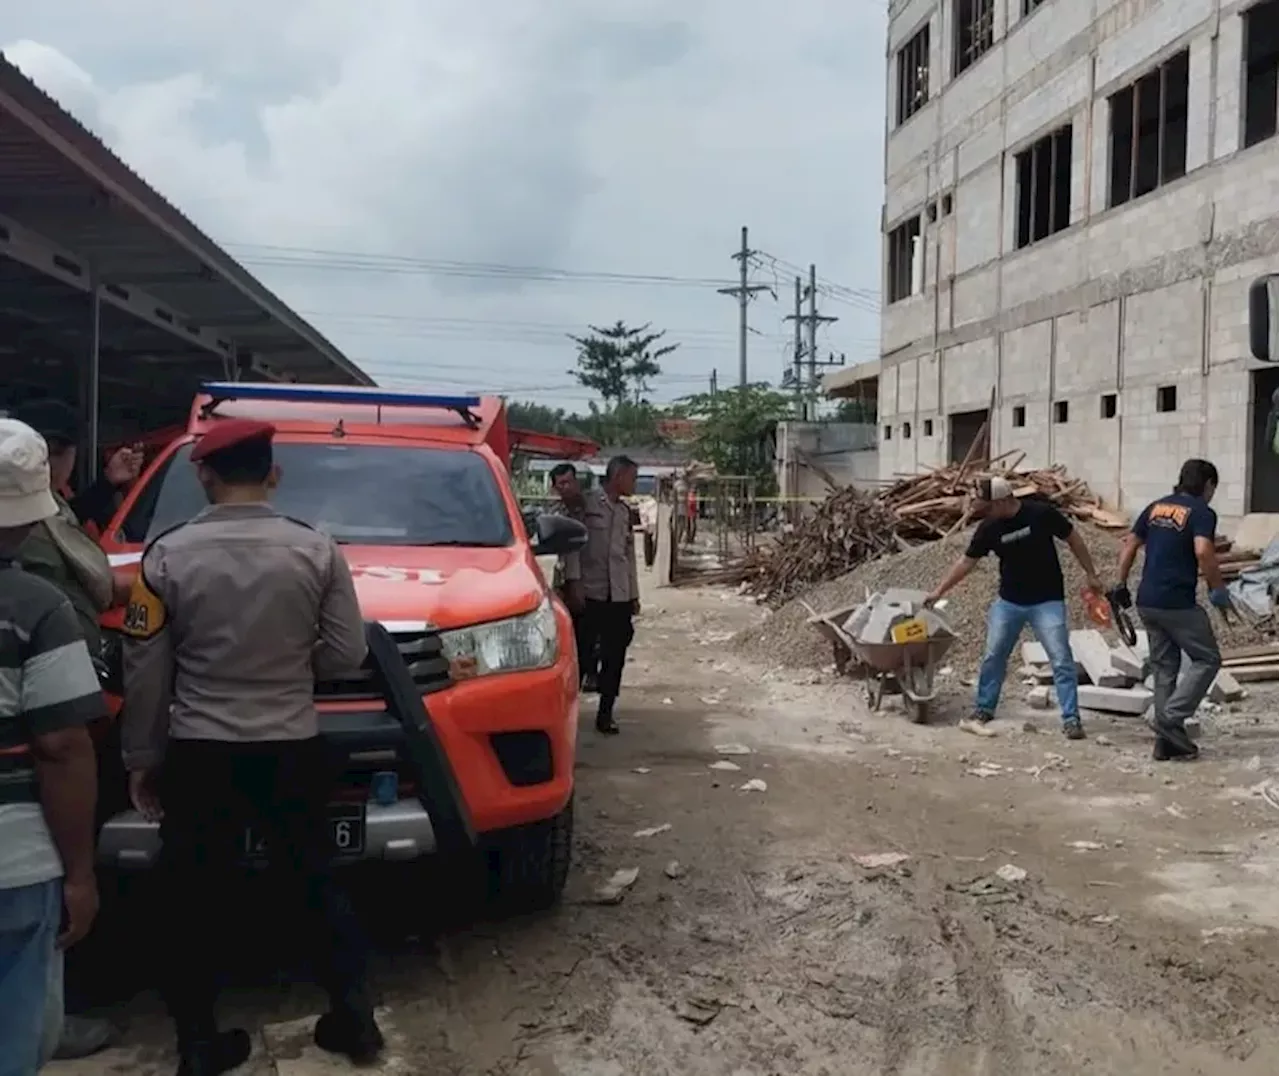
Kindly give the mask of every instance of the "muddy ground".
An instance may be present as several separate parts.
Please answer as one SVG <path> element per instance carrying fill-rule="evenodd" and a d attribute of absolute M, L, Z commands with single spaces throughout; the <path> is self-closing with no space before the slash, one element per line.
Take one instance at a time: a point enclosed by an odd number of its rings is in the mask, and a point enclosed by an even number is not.
<path fill-rule="evenodd" d="M 1275 688 L 1255 690 L 1249 703 L 1206 723 L 1200 763 L 1154 766 L 1145 729 L 1135 720 L 1093 718 L 1088 743 L 1067 743 L 1057 734 L 1054 714 L 1006 706 L 996 739 L 974 739 L 951 726 L 964 704 L 957 693 L 929 727 L 911 726 L 894 706 L 869 715 L 858 687 L 817 673 L 766 672 L 725 654 L 724 641 L 760 613 L 728 593 L 665 591 L 650 596 L 639 630 L 616 738 L 599 739 L 584 720 L 579 766 L 577 862 L 563 909 L 544 918 L 424 929 L 421 939 L 385 939 L 378 975 L 391 1047 L 381 1071 L 436 1076 L 1001 1076 L 1082 1073 L 1116 1076 L 1274 1074 L 1277 1069 L 1277 815 L 1258 790 L 1277 772 Z M 233 990 L 226 1011 L 261 1028 L 251 1074 L 289 1076 L 346 1070 L 317 1059 L 306 1036 L 321 999 L 308 987 Z M 51 1066 L 52 1075 L 172 1073 L 154 998 L 145 994 L 116 1014 L 128 1022 L 125 1045 L 89 1062 Z M 596 888 L 615 871 L 632 866 L 639 876 L 618 905 L 597 904 Z M 756 778 L 764 791 L 740 790 Z"/>

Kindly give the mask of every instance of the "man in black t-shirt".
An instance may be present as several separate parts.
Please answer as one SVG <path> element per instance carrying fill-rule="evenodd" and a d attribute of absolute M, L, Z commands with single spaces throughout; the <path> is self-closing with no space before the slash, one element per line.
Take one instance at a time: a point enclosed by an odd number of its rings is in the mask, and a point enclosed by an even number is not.
<path fill-rule="evenodd" d="M 1064 583 L 1055 540 L 1065 540 L 1084 571 L 1090 587 L 1100 594 L 1102 589 L 1087 546 L 1069 521 L 1051 504 L 1033 501 L 1019 502 L 1006 478 L 981 479 L 976 490 L 977 508 L 983 519 L 972 535 L 969 547 L 930 596 L 930 603 L 936 602 L 965 578 L 985 555 L 995 554 L 1000 562 L 999 596 L 990 608 L 985 651 L 978 682 L 975 713 L 959 727 L 979 735 L 989 735 L 1010 655 L 1024 625 L 1029 625 L 1050 659 L 1065 735 L 1074 741 L 1085 738 L 1078 707 L 1076 663 L 1070 647 Z"/>

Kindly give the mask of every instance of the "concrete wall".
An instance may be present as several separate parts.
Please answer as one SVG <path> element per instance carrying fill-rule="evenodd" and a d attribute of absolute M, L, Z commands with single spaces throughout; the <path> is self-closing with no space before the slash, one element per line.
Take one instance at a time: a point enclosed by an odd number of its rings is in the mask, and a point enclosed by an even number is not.
<path fill-rule="evenodd" d="M 805 464 L 810 459 L 840 484 L 872 489 L 878 485 L 880 469 L 876 426 L 851 423 L 810 423 L 789 422 L 779 424 L 777 436 L 777 477 L 781 496 L 822 500 L 831 488 L 819 473 Z"/>
<path fill-rule="evenodd" d="M 1216 506 L 1228 517 L 1245 511 L 1249 445 L 1250 370 L 1258 366 L 1247 351 L 1247 289 L 1253 278 L 1276 267 L 1280 189 L 1275 138 L 1241 151 L 1241 13 L 1253 0 L 1048 0 L 1024 19 L 1019 0 L 996 0 L 996 45 L 958 78 L 951 78 L 951 0 L 893 0 L 890 6 L 889 78 L 897 47 L 931 18 L 931 101 L 899 128 L 886 132 L 886 229 L 950 193 L 954 209 L 925 227 L 927 278 L 925 293 L 884 308 L 879 402 L 881 477 L 939 464 L 947 454 L 946 415 L 987 406 L 993 387 L 997 398 L 992 451 L 1025 450 L 1027 466 L 1062 463 L 1113 504 L 1130 510 L 1168 489 L 1183 457 L 1200 454 L 1216 461 L 1223 479 Z M 1184 46 L 1190 51 L 1187 175 L 1115 210 L 1106 209 L 1110 150 L 1108 97 Z M 1073 125 L 1071 223 L 1065 231 L 1015 250 L 1016 182 L 1014 156 L 1034 140 L 1068 122 Z M 1158 389 L 1177 386 L 1176 411 L 1157 411 Z M 1103 418 L 1102 397 L 1116 395 L 1115 417 Z M 1067 402 L 1067 421 L 1053 421 L 1057 401 Z M 1015 408 L 1024 408 L 1025 425 L 1014 425 Z"/>

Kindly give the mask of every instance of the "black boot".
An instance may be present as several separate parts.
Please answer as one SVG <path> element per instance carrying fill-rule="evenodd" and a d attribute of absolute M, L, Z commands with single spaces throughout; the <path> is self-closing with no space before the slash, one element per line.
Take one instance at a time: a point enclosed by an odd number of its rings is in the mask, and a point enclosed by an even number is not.
<path fill-rule="evenodd" d="M 1165 725 L 1157 730 L 1155 745 L 1153 751 L 1153 759 L 1160 762 L 1171 761 L 1193 761 L 1199 757 L 1199 748 L 1184 729 Z"/>
<path fill-rule="evenodd" d="M 201 1039 L 193 1039 L 179 1045 L 179 1064 L 176 1076 L 220 1076 L 244 1064 L 251 1057 L 252 1045 L 249 1034 L 241 1029 L 232 1029 Z"/>
<path fill-rule="evenodd" d="M 619 734 L 620 730 L 613 715 L 614 699 L 601 696 L 596 718 L 596 728 L 598 732 L 607 735 Z"/>
<path fill-rule="evenodd" d="M 333 1009 L 320 1017 L 314 1030 L 314 1041 L 319 1048 L 329 1053 L 343 1055 L 356 1065 L 368 1065 L 376 1061 L 385 1044 L 384 1038 L 376 1022 L 371 1008 L 357 1008 L 344 1007 Z"/>

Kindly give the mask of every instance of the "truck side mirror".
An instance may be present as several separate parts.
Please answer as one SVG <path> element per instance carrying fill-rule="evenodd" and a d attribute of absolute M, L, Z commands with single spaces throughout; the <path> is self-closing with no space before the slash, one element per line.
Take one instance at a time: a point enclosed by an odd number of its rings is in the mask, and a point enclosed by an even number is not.
<path fill-rule="evenodd" d="M 586 545 L 588 534 L 586 526 L 582 523 L 569 517 L 555 514 L 541 514 L 529 513 L 537 515 L 531 530 L 531 537 L 533 541 L 533 551 L 536 556 L 564 555 L 580 549 Z"/>
<path fill-rule="evenodd" d="M 1257 278 L 1252 284 L 1249 291 L 1249 330 L 1250 350 L 1255 359 L 1266 362 L 1278 362 L 1277 332 L 1277 273 Z"/>

